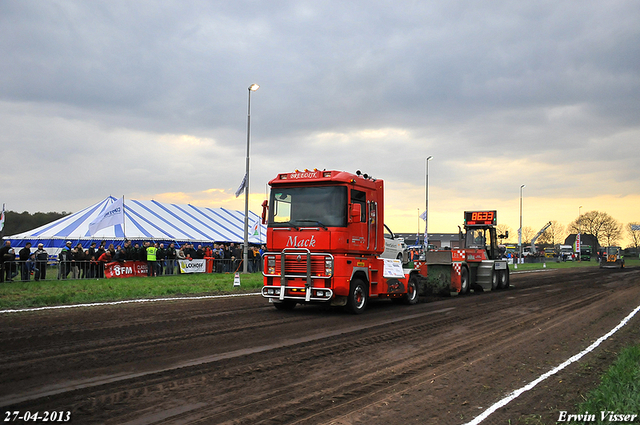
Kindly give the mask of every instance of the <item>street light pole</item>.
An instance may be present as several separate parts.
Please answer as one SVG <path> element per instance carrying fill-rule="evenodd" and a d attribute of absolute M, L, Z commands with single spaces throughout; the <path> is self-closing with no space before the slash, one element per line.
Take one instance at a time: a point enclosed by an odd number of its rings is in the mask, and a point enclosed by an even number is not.
<path fill-rule="evenodd" d="M 576 251 L 578 258 L 579 263 L 581 260 L 581 210 L 582 206 L 579 206 L 579 212 L 577 224 L 578 224 L 578 230 L 576 240 Z"/>
<path fill-rule="evenodd" d="M 248 229 L 249 225 L 248 218 L 249 183 L 250 153 L 250 137 L 251 107 L 251 93 L 259 89 L 259 84 L 253 84 L 248 87 L 248 104 L 247 135 L 246 158 L 246 178 L 244 194 L 245 196 L 244 238 L 243 253 L 243 272 L 248 274 Z"/>
<path fill-rule="evenodd" d="M 523 253 L 522 246 L 522 225 L 523 227 L 522 210 L 523 189 L 525 186 L 524 184 L 520 186 L 520 225 L 518 233 L 519 256 L 518 260 L 519 262 L 522 257 Z"/>
<path fill-rule="evenodd" d="M 425 219 L 425 229 L 424 242 L 424 248 L 425 256 L 428 248 L 428 221 L 429 215 L 428 211 L 429 189 L 429 169 L 428 165 L 430 160 L 433 159 L 433 156 L 428 156 L 425 160 Z"/>

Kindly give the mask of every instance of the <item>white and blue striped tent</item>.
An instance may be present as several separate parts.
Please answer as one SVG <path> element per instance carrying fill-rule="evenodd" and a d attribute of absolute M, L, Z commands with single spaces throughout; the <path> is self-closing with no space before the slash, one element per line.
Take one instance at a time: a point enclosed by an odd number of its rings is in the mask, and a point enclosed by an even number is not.
<path fill-rule="evenodd" d="M 68 241 L 88 247 L 91 241 L 100 242 L 104 240 L 109 244 L 119 245 L 126 239 L 133 242 L 154 241 L 167 243 L 176 242 L 180 245 L 185 242 L 208 244 L 215 242 L 231 242 L 242 243 L 244 239 L 244 212 L 219 208 L 196 207 L 190 204 L 179 204 L 163 203 L 152 200 L 148 201 L 126 200 L 124 204 L 125 218 L 124 226 L 118 224 L 98 231 L 92 237 L 89 232 L 89 224 L 110 207 L 117 199 L 110 196 L 102 201 L 80 211 L 35 229 L 8 237 L 14 247 L 24 246 L 29 241 L 34 247 L 43 242 L 45 248 L 60 248 Z M 266 226 L 261 224 L 258 214 L 249 211 L 249 243 L 254 244 L 266 244 Z"/>

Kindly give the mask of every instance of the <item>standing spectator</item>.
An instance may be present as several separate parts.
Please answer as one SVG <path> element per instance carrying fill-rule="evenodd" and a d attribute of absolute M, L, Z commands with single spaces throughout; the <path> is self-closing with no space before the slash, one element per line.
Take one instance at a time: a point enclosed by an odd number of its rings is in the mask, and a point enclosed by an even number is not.
<path fill-rule="evenodd" d="M 30 281 L 30 271 L 26 263 L 29 258 L 31 254 L 31 248 L 32 244 L 29 242 L 27 242 L 24 247 L 20 250 L 18 254 L 20 259 L 21 281 Z"/>
<path fill-rule="evenodd" d="M 89 278 L 93 278 L 97 276 L 97 269 L 96 264 L 97 264 L 95 260 L 99 257 L 97 257 L 96 243 L 92 242 L 90 245 L 89 249 L 87 251 L 87 260 L 89 263 Z"/>
<path fill-rule="evenodd" d="M 135 251 L 132 245 L 131 246 L 131 241 L 127 240 L 124 242 L 125 260 L 126 261 L 132 261 L 136 259 Z"/>
<path fill-rule="evenodd" d="M 182 260 L 186 260 L 187 258 L 184 249 L 186 245 L 184 243 L 182 247 L 177 246 L 176 256 L 178 268 L 178 273 L 181 273 L 180 261 Z"/>
<path fill-rule="evenodd" d="M 76 260 L 78 257 L 78 251 L 75 247 L 71 249 L 71 264 L 70 262 L 71 269 L 72 279 L 78 279 L 80 275 L 79 272 L 78 262 Z"/>
<path fill-rule="evenodd" d="M 248 247 L 247 254 L 247 260 L 248 264 L 247 265 L 247 269 L 249 273 L 254 273 L 254 252 L 252 248 L 253 247 Z"/>
<path fill-rule="evenodd" d="M 240 264 L 240 260 L 244 259 L 243 258 L 243 252 L 240 246 L 233 243 L 230 243 L 229 249 L 231 253 L 232 260 L 232 268 L 231 272 L 235 272 L 239 268 Z"/>
<path fill-rule="evenodd" d="M 85 279 L 89 277 L 89 268 L 87 253 L 79 242 L 76 247 L 75 258 L 75 262 L 76 266 L 79 270 L 78 278 Z"/>
<path fill-rule="evenodd" d="M 39 243 L 36 251 L 34 252 L 36 261 L 36 272 L 34 277 L 36 281 L 41 280 L 45 280 L 46 276 L 46 270 L 48 258 L 48 254 L 44 248 L 42 243 Z"/>
<path fill-rule="evenodd" d="M 173 275 L 175 270 L 176 255 L 177 255 L 174 242 L 173 244 L 172 242 L 167 249 L 166 252 L 166 259 L 167 263 L 166 268 L 166 274 L 169 275 Z"/>
<path fill-rule="evenodd" d="M 157 263 L 157 275 L 163 275 L 164 271 L 164 265 L 166 257 L 166 251 L 163 243 L 157 244 L 159 243 L 156 243 L 156 247 L 158 248 L 156 255 Z"/>
<path fill-rule="evenodd" d="M 146 248 L 146 258 L 148 271 L 147 275 L 151 277 L 156 276 L 156 267 L 157 251 L 158 249 L 153 243 L 149 242 Z"/>
<path fill-rule="evenodd" d="M 15 252 L 13 248 L 9 248 L 8 253 L 4 254 L 3 258 L 5 265 L 6 282 L 12 282 L 14 277 L 16 277 L 18 273 L 16 262 L 16 256 Z"/>
<path fill-rule="evenodd" d="M 95 259 L 99 261 L 100 258 L 105 252 L 106 251 L 103 244 L 101 244 L 95 252 Z"/>
<path fill-rule="evenodd" d="M 67 241 L 64 247 L 63 247 L 58 255 L 59 271 L 59 279 L 66 279 L 68 275 L 71 270 L 71 265 L 70 263 L 72 259 L 72 252 L 71 254 L 72 243 L 69 241 Z"/>
<path fill-rule="evenodd" d="M 7 240 L 5 243 L 5 245 L 0 248 L 0 282 L 4 281 L 5 270 L 4 257 L 8 252 L 11 248 L 11 241 Z"/>
<path fill-rule="evenodd" d="M 198 245 L 198 249 L 194 252 L 193 257 L 195 259 L 204 259 L 205 254 L 203 249 L 202 245 Z"/>

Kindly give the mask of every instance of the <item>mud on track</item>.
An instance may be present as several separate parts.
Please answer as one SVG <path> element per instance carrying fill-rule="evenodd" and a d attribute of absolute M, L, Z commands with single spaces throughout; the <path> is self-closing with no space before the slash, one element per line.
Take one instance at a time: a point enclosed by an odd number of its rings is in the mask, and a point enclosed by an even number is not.
<path fill-rule="evenodd" d="M 237 298 L 81 308 L 0 315 L 0 403 L 5 411 L 71 411 L 73 423 L 92 424 L 407 424 L 460 424 L 469 421 L 510 392 L 525 385 L 590 345 L 640 304 L 640 268 L 615 271 L 592 268 L 512 275 L 511 290 L 449 298 L 429 298 L 412 307 L 383 302 L 370 304 L 365 314 L 354 316 L 335 309 L 306 306 L 287 312 L 277 311 L 259 296 Z M 621 347 L 640 342 L 638 317 L 592 353 L 492 415 L 485 423 L 555 423 L 559 410 L 573 411 L 583 395 L 590 390 Z"/>

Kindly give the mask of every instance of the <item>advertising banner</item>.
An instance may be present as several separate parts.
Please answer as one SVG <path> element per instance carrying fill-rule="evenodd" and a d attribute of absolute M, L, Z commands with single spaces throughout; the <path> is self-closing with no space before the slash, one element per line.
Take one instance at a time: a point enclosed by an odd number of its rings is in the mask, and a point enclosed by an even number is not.
<path fill-rule="evenodd" d="M 104 274 L 106 278 L 121 278 L 132 277 L 147 276 L 147 266 L 146 262 L 136 261 L 126 261 L 122 262 L 111 262 L 104 265 L 105 269 Z"/>
<path fill-rule="evenodd" d="M 383 277 L 388 278 L 403 278 L 405 277 L 402 266 L 402 261 L 395 259 L 384 259 L 384 264 Z"/>
<path fill-rule="evenodd" d="M 204 273 L 206 270 L 206 260 L 202 259 L 195 259 L 191 260 L 180 260 L 178 261 L 181 273 Z"/>

